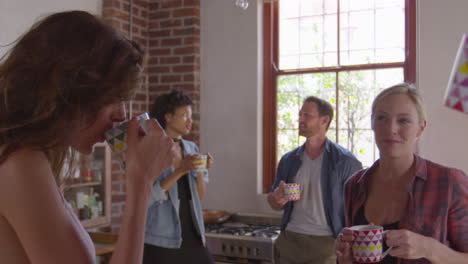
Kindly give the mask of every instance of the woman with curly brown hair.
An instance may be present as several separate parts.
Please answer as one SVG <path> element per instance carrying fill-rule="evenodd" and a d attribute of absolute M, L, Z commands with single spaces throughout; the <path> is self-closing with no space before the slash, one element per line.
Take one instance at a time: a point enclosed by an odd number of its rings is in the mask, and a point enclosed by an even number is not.
<path fill-rule="evenodd" d="M 21 37 L 0 62 L 0 263 L 95 263 L 93 243 L 77 218 L 66 204 L 59 187 L 61 181 L 60 176 L 71 173 L 62 168 L 66 160 L 72 160 L 74 151 L 86 154 L 91 153 L 93 144 L 104 140 L 104 133 L 116 123 L 125 119 L 124 101 L 129 100 L 136 86 L 139 75 L 142 69 L 143 51 L 136 43 L 130 41 L 94 16 L 82 11 L 71 11 L 53 14 L 40 21 Z M 140 263 L 142 259 L 143 238 L 146 215 L 146 207 L 151 191 L 151 184 L 172 162 L 172 141 L 154 121 L 149 122 L 149 132 L 145 137 L 138 134 L 138 123 L 134 117 L 131 121 L 128 129 L 127 180 L 126 209 L 119 238 L 110 263 Z"/>

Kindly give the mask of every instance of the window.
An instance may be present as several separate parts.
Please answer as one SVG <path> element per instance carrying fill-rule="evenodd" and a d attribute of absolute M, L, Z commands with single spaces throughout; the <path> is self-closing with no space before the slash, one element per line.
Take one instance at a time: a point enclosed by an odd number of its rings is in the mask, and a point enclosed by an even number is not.
<path fill-rule="evenodd" d="M 365 166 L 370 166 L 379 155 L 374 142 L 370 122 L 371 103 L 376 94 L 385 88 L 403 81 L 415 82 L 415 2 L 408 0 L 277 0 L 265 2 L 264 7 L 264 59 L 263 150 L 264 192 L 268 192 L 276 173 L 276 164 L 285 153 L 301 145 L 306 139 L 298 136 L 298 113 L 304 98 L 311 94 L 327 100 L 334 106 L 335 115 L 327 134 L 328 138 L 351 150 Z"/>

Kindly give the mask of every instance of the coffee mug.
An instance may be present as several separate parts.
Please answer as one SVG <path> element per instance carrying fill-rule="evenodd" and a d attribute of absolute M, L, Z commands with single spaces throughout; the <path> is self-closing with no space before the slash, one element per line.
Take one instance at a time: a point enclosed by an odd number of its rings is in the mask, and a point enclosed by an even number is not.
<path fill-rule="evenodd" d="M 285 198 L 290 201 L 296 201 L 300 199 L 300 185 L 296 183 L 291 183 L 289 184 L 285 184 L 284 191 Z"/>
<path fill-rule="evenodd" d="M 352 244 L 353 261 L 360 263 L 373 263 L 382 261 L 389 252 L 392 247 L 388 248 L 384 253 L 383 250 L 383 238 L 386 231 L 384 231 L 382 226 L 374 225 L 358 225 L 348 228 L 353 231 L 353 234 L 355 239 Z"/>
<path fill-rule="evenodd" d="M 118 160 L 121 169 L 125 169 L 125 163 L 127 148 L 127 134 L 128 120 L 122 122 L 117 126 L 105 132 L 105 138 Z M 144 113 L 136 117 L 138 121 L 139 119 L 139 124 L 144 133 L 147 133 L 148 129 L 147 125 L 147 120 L 149 120 L 149 116 L 148 113 Z"/>
<path fill-rule="evenodd" d="M 207 168 L 207 162 L 208 156 L 204 154 L 197 154 L 197 155 L 193 160 L 192 162 L 195 168 L 194 171 L 199 171 L 206 170 Z"/>

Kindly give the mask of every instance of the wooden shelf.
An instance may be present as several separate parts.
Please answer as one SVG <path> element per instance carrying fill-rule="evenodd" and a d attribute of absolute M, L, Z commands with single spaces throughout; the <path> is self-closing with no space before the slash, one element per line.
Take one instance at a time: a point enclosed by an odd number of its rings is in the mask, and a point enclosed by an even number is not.
<path fill-rule="evenodd" d="M 102 182 L 94 181 L 92 182 L 87 182 L 71 184 L 67 184 L 65 187 L 65 189 L 69 189 L 83 187 L 97 186 L 102 185 Z"/>
<path fill-rule="evenodd" d="M 96 228 L 109 226 L 110 220 L 110 216 L 101 216 L 96 218 L 90 219 L 81 220 L 81 223 L 85 229 L 91 229 Z"/>

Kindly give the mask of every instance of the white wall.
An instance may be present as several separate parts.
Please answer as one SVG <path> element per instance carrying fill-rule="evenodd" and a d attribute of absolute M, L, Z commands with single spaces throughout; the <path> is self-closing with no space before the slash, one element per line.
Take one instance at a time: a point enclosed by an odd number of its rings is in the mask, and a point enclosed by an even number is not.
<path fill-rule="evenodd" d="M 259 4 L 256 0 L 250 0 L 250 6 L 246 11 L 234 6 L 234 0 L 201 0 L 201 126 L 200 130 L 201 150 L 211 152 L 215 159 L 215 164 L 210 173 L 210 183 L 203 203 L 206 208 L 245 212 L 271 212 L 266 203 L 265 196 L 260 194 L 261 184 L 259 180 L 261 173 L 261 136 L 261 99 L 260 95 L 261 83 L 261 40 L 258 36 L 261 25 L 257 20 L 261 18 Z"/>
<path fill-rule="evenodd" d="M 201 132 L 201 150 L 213 153 L 216 160 L 215 166 L 211 171 L 211 179 L 204 202 L 204 208 L 225 209 L 232 211 L 272 213 L 265 202 L 265 196 L 259 194 L 261 165 L 261 93 L 261 74 L 259 70 L 261 59 L 258 16 L 260 12 L 258 3 L 254 0 L 250 0 L 250 7 L 245 11 L 235 7 L 234 0 L 201 0 L 201 6 Z M 468 31 L 466 16 L 468 0 L 418 0 L 418 64 L 417 81 L 426 103 L 429 121 L 428 126 L 420 142 L 420 151 L 421 155 L 440 163 L 460 168 L 468 172 L 468 155 L 464 154 L 468 147 L 468 116 L 443 107 L 442 102 L 449 74 L 462 33 Z"/>
<path fill-rule="evenodd" d="M 419 0 L 418 5 L 418 44 L 417 83 L 422 92 L 428 114 L 428 126 L 420 142 L 420 151 L 421 155 L 439 163 L 463 169 L 468 173 L 468 115 L 451 110 L 443 106 L 443 99 L 452 65 L 463 33 L 468 33 L 468 25 L 466 13 L 468 9 L 468 0 L 451 0 L 447 1 L 433 0 Z"/>
<path fill-rule="evenodd" d="M 4 54 L 8 49 L 8 47 L 2 47 L 17 39 L 23 33 L 30 28 L 30 26 L 40 18 L 54 12 L 69 10 L 83 10 L 100 15 L 102 7 L 102 0 L 42 0 L 38 1 L 30 0 L 0 0 L 0 56 Z"/>

